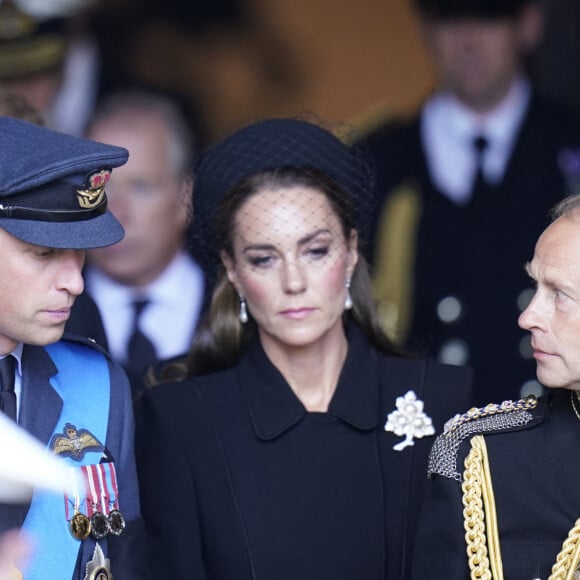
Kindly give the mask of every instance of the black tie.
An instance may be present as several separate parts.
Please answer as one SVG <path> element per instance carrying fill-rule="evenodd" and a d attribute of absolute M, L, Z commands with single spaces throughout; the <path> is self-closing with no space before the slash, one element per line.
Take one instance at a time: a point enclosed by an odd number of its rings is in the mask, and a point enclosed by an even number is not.
<path fill-rule="evenodd" d="M 155 362 L 157 357 L 155 348 L 147 336 L 141 331 L 140 324 L 140 318 L 142 313 L 149 303 L 148 299 L 140 299 L 133 302 L 134 314 L 133 330 L 127 346 L 127 357 L 126 368 L 129 374 L 135 377 L 141 377 L 149 365 Z"/>
<path fill-rule="evenodd" d="M 472 189 L 472 200 L 477 194 L 481 194 L 486 188 L 488 184 L 483 171 L 483 164 L 485 155 L 489 145 L 488 140 L 483 136 L 479 135 L 474 138 L 473 142 L 475 161 L 475 171 Z"/>
<path fill-rule="evenodd" d="M 14 389 L 15 371 L 15 359 L 12 355 L 8 355 L 0 360 L 0 389 L 2 409 L 4 413 L 15 421 L 17 420 L 16 394 Z"/>

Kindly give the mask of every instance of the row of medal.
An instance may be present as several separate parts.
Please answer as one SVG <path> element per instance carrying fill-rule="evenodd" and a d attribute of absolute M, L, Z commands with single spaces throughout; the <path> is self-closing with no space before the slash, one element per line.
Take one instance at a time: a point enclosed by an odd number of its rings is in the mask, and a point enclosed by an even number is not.
<path fill-rule="evenodd" d="M 65 496 L 65 512 L 71 534 L 79 541 L 85 540 L 90 536 L 97 540 L 101 539 L 110 534 L 117 536 L 122 533 L 126 525 L 125 519 L 119 509 L 117 479 L 113 462 L 81 466 L 71 470 L 71 476 L 73 481 L 74 497 Z"/>

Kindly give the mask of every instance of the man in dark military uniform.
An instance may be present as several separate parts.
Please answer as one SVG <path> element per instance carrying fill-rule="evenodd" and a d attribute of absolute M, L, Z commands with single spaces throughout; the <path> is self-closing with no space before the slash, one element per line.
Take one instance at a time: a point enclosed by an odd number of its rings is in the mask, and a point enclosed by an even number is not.
<path fill-rule="evenodd" d="M 529 340 L 515 323 L 531 292 L 522 265 L 532 252 L 534 239 L 547 223 L 548 209 L 563 197 L 580 175 L 580 125 L 575 117 L 538 97 L 524 72 L 524 58 L 539 43 L 542 15 L 538 2 L 531 0 L 415 0 L 438 73 L 439 85 L 415 119 L 394 121 L 370 133 L 364 140 L 376 160 L 378 176 L 372 263 L 376 293 L 385 327 L 410 349 L 423 351 L 446 363 L 471 365 L 476 373 L 476 405 L 543 390 L 535 380 Z"/>
<path fill-rule="evenodd" d="M 0 531 L 21 527 L 35 547 L 28 565 L 19 571 L 24 579 L 48 578 L 67 579 L 144 578 L 148 573 L 140 550 L 142 533 L 133 445 L 133 418 L 130 389 L 124 371 L 92 340 L 62 333 L 76 297 L 83 292 L 82 268 L 86 249 L 114 244 L 124 236 L 121 225 L 108 210 L 105 184 L 112 169 L 127 162 L 127 150 L 69 136 L 19 120 L 0 116 L 0 131 L 4 145 L 0 150 L 0 316 L 0 410 L 47 446 L 69 469 L 72 491 L 66 495 L 37 491 L 27 504 L 0 504 Z"/>
<path fill-rule="evenodd" d="M 419 580 L 463 580 L 467 578 L 489 578 L 495 580 L 569 579 L 580 577 L 580 497 L 577 490 L 580 477 L 580 299 L 580 194 L 564 200 L 555 210 L 554 220 L 537 241 L 533 259 L 526 268 L 536 287 L 532 300 L 519 318 L 519 327 L 529 332 L 539 381 L 549 389 L 539 400 L 534 397 L 474 409 L 449 421 L 432 448 L 429 463 L 431 484 L 416 546 L 413 578 Z"/>

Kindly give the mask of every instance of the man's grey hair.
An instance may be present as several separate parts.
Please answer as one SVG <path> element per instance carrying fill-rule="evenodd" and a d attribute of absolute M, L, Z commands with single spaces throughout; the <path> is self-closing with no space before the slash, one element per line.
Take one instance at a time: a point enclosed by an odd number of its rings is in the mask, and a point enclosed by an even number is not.
<path fill-rule="evenodd" d="M 193 161 L 197 146 L 190 124 L 185 114 L 176 101 L 167 95 L 137 89 L 117 92 L 103 99 L 86 128 L 85 134 L 90 134 L 93 128 L 110 117 L 126 114 L 159 115 L 165 124 L 171 139 L 169 152 L 170 158 L 178 174 L 191 175 L 193 168 Z"/>
<path fill-rule="evenodd" d="M 567 197 L 562 200 L 551 210 L 550 215 L 552 222 L 553 222 L 562 217 L 566 217 L 574 210 L 580 208 L 580 193 L 574 194 Z"/>

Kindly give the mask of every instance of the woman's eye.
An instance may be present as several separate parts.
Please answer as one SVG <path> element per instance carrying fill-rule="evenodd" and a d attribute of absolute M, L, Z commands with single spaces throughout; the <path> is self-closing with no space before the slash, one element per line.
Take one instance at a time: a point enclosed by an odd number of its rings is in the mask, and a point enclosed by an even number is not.
<path fill-rule="evenodd" d="M 273 260 L 271 256 L 253 256 L 249 258 L 249 263 L 254 267 L 265 267 L 270 266 L 273 262 Z"/>
<path fill-rule="evenodd" d="M 309 249 L 307 252 L 308 255 L 314 258 L 318 258 L 326 256 L 329 252 L 329 247 L 327 246 L 317 246 L 319 247 L 314 247 Z"/>

